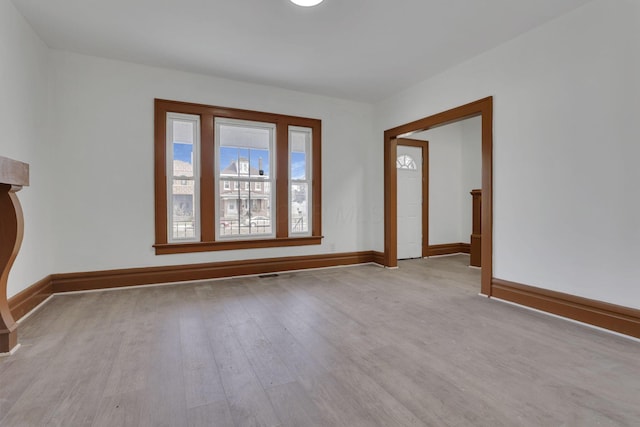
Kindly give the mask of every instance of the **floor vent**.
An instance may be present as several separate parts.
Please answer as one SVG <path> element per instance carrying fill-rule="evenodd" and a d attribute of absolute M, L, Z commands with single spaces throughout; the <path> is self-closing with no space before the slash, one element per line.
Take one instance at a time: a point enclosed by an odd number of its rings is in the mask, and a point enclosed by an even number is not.
<path fill-rule="evenodd" d="M 260 278 L 270 278 L 277 277 L 280 275 L 275 273 L 274 273 L 272 274 L 265 274 L 257 276 Z"/>

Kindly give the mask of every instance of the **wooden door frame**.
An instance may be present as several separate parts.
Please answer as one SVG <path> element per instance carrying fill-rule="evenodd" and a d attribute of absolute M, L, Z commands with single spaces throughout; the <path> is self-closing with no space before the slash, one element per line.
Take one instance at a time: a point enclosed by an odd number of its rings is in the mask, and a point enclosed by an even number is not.
<path fill-rule="evenodd" d="M 422 149 L 422 233 L 421 252 L 423 257 L 427 257 L 429 252 L 429 199 L 429 145 L 428 141 L 405 138 L 396 138 L 396 149 L 398 145 L 416 147 Z M 396 204 L 396 215 L 397 213 L 397 202 Z M 396 249 L 397 247 L 397 237 L 396 239 Z M 397 178 L 396 180 L 396 189 L 397 187 Z M 396 178 L 397 176 L 397 169 L 396 171 Z"/>
<path fill-rule="evenodd" d="M 491 283 L 492 275 L 492 230 L 493 226 L 492 207 L 493 128 L 493 97 L 488 97 L 384 131 L 384 213 L 385 223 L 384 266 L 392 268 L 397 267 L 397 172 L 396 168 L 397 148 L 397 138 L 407 133 L 423 131 L 477 116 L 481 116 L 482 137 L 482 195 L 483 201 L 481 211 L 482 236 L 481 249 L 481 293 L 491 297 L 492 289 Z"/>

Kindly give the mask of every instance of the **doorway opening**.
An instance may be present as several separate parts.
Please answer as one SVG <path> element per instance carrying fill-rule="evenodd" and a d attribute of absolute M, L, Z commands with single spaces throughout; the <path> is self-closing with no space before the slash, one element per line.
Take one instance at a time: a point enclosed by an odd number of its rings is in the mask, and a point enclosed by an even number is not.
<path fill-rule="evenodd" d="M 491 297 L 492 259 L 492 171 L 493 157 L 492 153 L 493 137 L 492 133 L 493 129 L 493 97 L 489 97 L 399 126 L 388 130 L 384 132 L 384 161 L 385 179 L 384 183 L 385 199 L 384 203 L 385 235 L 384 265 L 388 267 L 397 267 L 398 257 L 398 172 L 396 164 L 398 153 L 399 137 L 410 133 L 424 131 L 470 118 L 480 116 L 481 120 L 482 158 L 482 191 L 481 224 L 482 231 L 481 250 L 481 293 Z"/>

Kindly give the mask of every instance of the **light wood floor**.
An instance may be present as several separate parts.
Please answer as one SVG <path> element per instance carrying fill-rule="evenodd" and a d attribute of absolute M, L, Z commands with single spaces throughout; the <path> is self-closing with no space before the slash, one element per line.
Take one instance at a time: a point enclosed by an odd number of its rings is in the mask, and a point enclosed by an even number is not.
<path fill-rule="evenodd" d="M 246 278 L 157 287 L 57 296 L 20 325 L 21 349 L 11 357 L 0 359 L 0 425 L 5 426 L 418 426 L 640 426 L 640 343 L 478 296 L 480 271 L 466 268 L 466 255 L 434 259 L 402 261 L 398 270 L 386 270 L 373 265 L 286 274 L 271 278 Z"/>

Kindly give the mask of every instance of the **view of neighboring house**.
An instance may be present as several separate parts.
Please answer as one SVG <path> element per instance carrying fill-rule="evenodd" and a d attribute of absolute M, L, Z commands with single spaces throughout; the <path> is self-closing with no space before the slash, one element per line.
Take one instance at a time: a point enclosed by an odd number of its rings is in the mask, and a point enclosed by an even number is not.
<path fill-rule="evenodd" d="M 195 230 L 194 207 L 195 183 L 193 177 L 193 164 L 180 160 L 174 160 L 173 165 L 174 175 L 172 192 L 173 202 L 173 227 L 172 234 L 174 239 L 189 238 L 194 237 Z"/>
<path fill-rule="evenodd" d="M 237 160 L 232 160 L 230 164 L 220 171 L 219 187 L 219 222 L 221 235 L 242 234 L 268 234 L 272 233 L 271 220 L 271 182 L 260 174 L 260 170 L 250 165 L 247 158 L 241 157 Z M 191 163 L 180 160 L 174 160 L 173 203 L 173 232 L 174 238 L 188 238 L 193 237 L 195 224 L 194 215 L 194 196 L 195 192 L 193 176 L 193 167 Z M 308 222 L 306 218 L 306 185 L 300 184 L 293 184 L 291 193 L 292 213 L 292 222 L 294 231 L 306 231 Z"/>
<path fill-rule="evenodd" d="M 193 167 L 191 163 L 179 160 L 174 160 L 173 204 L 173 210 L 174 218 L 185 221 L 193 216 L 194 183 L 193 176 Z"/>
<path fill-rule="evenodd" d="M 235 222 L 247 225 L 251 224 L 251 218 L 263 217 L 261 225 L 270 227 L 270 207 L 271 193 L 270 182 L 263 178 L 259 170 L 250 165 L 247 158 L 241 157 L 237 160 L 232 160 L 230 164 L 220 172 L 219 192 L 220 190 L 220 214 L 221 230 Z"/>

